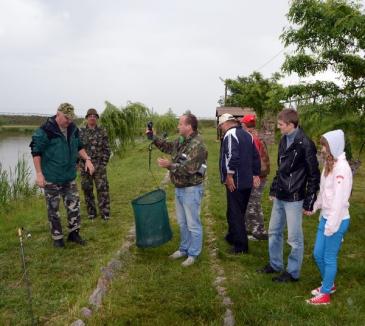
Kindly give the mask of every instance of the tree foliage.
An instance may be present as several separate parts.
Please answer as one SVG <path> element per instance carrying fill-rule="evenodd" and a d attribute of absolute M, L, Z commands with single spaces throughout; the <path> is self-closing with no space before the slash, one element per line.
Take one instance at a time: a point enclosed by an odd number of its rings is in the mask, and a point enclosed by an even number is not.
<path fill-rule="evenodd" d="M 285 29 L 281 37 L 285 46 L 294 46 L 294 55 L 287 55 L 282 68 L 285 73 L 296 73 L 300 76 L 304 77 L 330 71 L 336 72 L 338 79 L 338 83 L 323 81 L 318 81 L 290 87 L 288 96 L 296 100 L 311 99 L 319 104 L 324 102 L 330 107 L 337 108 L 340 102 L 343 111 L 354 110 L 364 112 L 365 106 L 365 60 L 364 56 L 365 44 L 365 16 L 361 11 L 361 4 L 357 1 L 335 0 L 293 0 L 287 16 L 291 25 Z"/>
<path fill-rule="evenodd" d="M 170 107 L 167 112 L 165 114 L 161 115 L 154 113 L 150 115 L 150 119 L 153 123 L 153 127 L 155 132 L 158 134 L 171 134 L 176 132 L 177 128 L 178 121 L 175 114 Z"/>
<path fill-rule="evenodd" d="M 229 79 L 225 80 L 226 86 L 229 94 L 224 104 L 226 106 L 249 107 L 253 107 L 260 121 L 266 112 L 278 112 L 282 107 L 281 101 L 286 97 L 286 90 L 278 81 L 282 76 L 276 72 L 271 78 L 265 79 L 260 72 L 254 72 L 247 77 L 238 76 L 237 79 Z"/>
<path fill-rule="evenodd" d="M 293 0 L 287 16 L 290 24 L 282 33 L 281 38 L 285 46 L 294 48 L 294 54 L 287 55 L 281 71 L 288 74 L 295 73 L 302 77 L 314 76 L 320 73 L 331 71 L 337 75 L 337 81 L 317 81 L 288 86 L 287 98 L 296 103 L 306 129 L 315 136 L 330 129 L 343 128 L 347 134 L 352 135 L 353 140 L 364 141 L 365 125 L 364 115 L 365 109 L 365 16 L 359 1 L 335 0 Z"/>
<path fill-rule="evenodd" d="M 160 133 L 167 132 L 167 133 L 176 131 L 177 124 L 177 120 L 175 115 L 170 108 L 165 115 L 159 115 L 148 108 L 143 104 L 136 102 L 128 102 L 127 106 L 119 108 L 107 101 L 105 103 L 106 107 L 100 118 L 101 123 L 107 130 L 112 151 L 119 155 L 123 154 L 129 144 L 133 144 L 136 138 L 141 136 L 145 137 L 146 123 L 151 120 L 154 124 L 154 129 Z"/>
<path fill-rule="evenodd" d="M 109 141 L 113 152 L 119 154 L 123 153 L 129 143 L 133 143 L 137 135 L 141 134 L 143 126 L 145 126 L 145 123 L 149 114 L 149 109 L 140 103 L 130 103 L 125 107 L 119 108 L 107 101 L 105 103 L 106 107 L 100 118 L 101 123 L 107 130 L 109 137 Z"/>

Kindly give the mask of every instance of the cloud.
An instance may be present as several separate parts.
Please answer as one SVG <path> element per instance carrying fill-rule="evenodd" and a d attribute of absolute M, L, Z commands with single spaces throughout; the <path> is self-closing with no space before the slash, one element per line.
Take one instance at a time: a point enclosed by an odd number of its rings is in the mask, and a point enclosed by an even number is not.
<path fill-rule="evenodd" d="M 77 0 L 50 1 L 46 0 L 2 0 L 0 7 L 0 85 L 2 102 L 0 111 L 39 111 L 49 114 L 62 101 L 66 100 L 74 104 L 79 114 L 84 114 L 89 106 L 95 106 L 102 110 L 105 99 L 117 105 L 123 105 L 129 100 L 142 102 L 160 112 L 164 112 L 170 107 L 178 114 L 188 108 L 202 116 L 213 115 L 217 101 L 223 93 L 223 86 L 218 77 L 230 78 L 251 73 L 278 52 L 282 48 L 278 38 L 285 22 L 284 15 L 288 7 L 287 0 L 270 1 L 200 0 L 171 1 L 163 0 L 117 1 Z M 280 67 L 280 57 L 262 70 L 269 75 Z"/>

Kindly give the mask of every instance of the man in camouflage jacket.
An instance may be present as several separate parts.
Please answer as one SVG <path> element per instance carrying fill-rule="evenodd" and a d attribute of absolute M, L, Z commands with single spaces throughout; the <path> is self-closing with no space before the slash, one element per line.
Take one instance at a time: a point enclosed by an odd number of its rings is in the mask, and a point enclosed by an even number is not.
<path fill-rule="evenodd" d="M 203 182 L 206 169 L 207 151 L 197 130 L 198 124 L 197 118 L 192 113 L 188 113 L 181 116 L 179 120 L 178 128 L 180 136 L 176 141 L 170 142 L 154 137 L 154 144 L 163 152 L 171 155 L 171 160 L 163 158 L 158 158 L 158 163 L 160 167 L 167 168 L 170 172 L 170 178 L 175 187 L 176 215 L 180 228 L 180 238 L 181 238 L 179 250 L 175 251 L 169 258 L 176 259 L 187 256 L 187 259 L 181 265 L 185 267 L 192 265 L 201 252 L 202 248 L 203 232 L 200 217 L 200 207 L 203 194 Z"/>
<path fill-rule="evenodd" d="M 110 205 L 109 186 L 107 177 L 106 166 L 109 160 L 110 154 L 110 149 L 108 137 L 106 130 L 98 126 L 97 123 L 99 116 L 95 109 L 88 109 L 86 116 L 87 123 L 86 127 L 80 129 L 80 137 L 87 153 L 91 158 L 91 160 L 95 168 L 95 172 L 92 176 L 84 171 L 84 162 L 82 159 L 80 163 L 81 169 L 81 185 L 83 190 L 89 218 L 92 219 L 96 218 L 97 213 L 93 189 L 95 184 L 98 201 L 99 211 L 102 219 L 107 220 L 110 218 Z"/>
<path fill-rule="evenodd" d="M 252 135 L 256 148 L 259 154 L 261 163 L 260 178 L 260 185 L 252 189 L 246 211 L 245 220 L 247 233 L 253 235 L 248 239 L 257 240 L 267 240 L 268 236 L 264 226 L 264 216 L 261 204 L 262 196 L 267 179 L 270 172 L 270 161 L 266 145 L 263 139 L 261 139 L 257 130 L 256 129 L 256 116 L 252 114 L 246 114 L 240 121 L 243 129 L 244 129 Z"/>

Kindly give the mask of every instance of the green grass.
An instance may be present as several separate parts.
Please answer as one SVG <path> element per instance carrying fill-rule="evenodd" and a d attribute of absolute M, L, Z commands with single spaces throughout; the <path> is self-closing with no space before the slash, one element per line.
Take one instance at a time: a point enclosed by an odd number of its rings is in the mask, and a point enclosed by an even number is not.
<path fill-rule="evenodd" d="M 80 308 L 88 305 L 88 299 L 96 285 L 101 267 L 105 266 L 120 248 L 129 230 L 133 225 L 133 215 L 130 201 L 142 193 L 152 190 L 156 186 L 148 170 L 147 142 L 138 144 L 135 148 L 128 151 L 123 159 L 114 158 L 109 166 L 109 174 L 112 202 L 112 218 L 109 223 L 102 223 L 99 219 L 93 222 L 87 220 L 84 205 L 82 209 L 82 236 L 89 240 L 86 248 L 67 244 L 66 250 L 56 250 L 52 247 L 43 197 L 13 203 L 13 209 L 6 214 L 0 210 L 0 325 L 29 325 L 29 318 L 19 253 L 19 242 L 16 232 L 17 227 L 24 226 L 33 236 L 25 242 L 27 265 L 32 286 L 34 312 L 42 325 L 66 325 L 80 317 Z M 203 135 L 209 149 L 208 180 L 207 195 L 204 199 L 202 219 L 206 226 L 208 216 L 215 222 L 212 226 L 215 235 L 219 261 L 227 278 L 224 285 L 228 290 L 228 294 L 234 303 L 233 310 L 237 325 L 353 325 L 365 324 L 364 299 L 365 268 L 363 247 L 364 241 L 365 178 L 363 165 L 356 176 L 351 201 L 351 225 L 340 254 L 337 282 L 338 289 L 329 307 L 311 307 L 304 303 L 311 289 L 319 285 L 320 278 L 311 255 L 313 247 L 318 216 L 304 217 L 305 251 L 301 280 L 294 284 L 273 284 L 270 276 L 256 274 L 255 270 L 267 262 L 267 242 L 250 242 L 250 254 L 238 258 L 226 254 L 228 247 L 223 238 L 227 229 L 225 213 L 226 208 L 224 187 L 220 184 L 218 166 L 219 143 L 215 141 L 215 129 L 203 129 Z M 158 248 L 142 249 L 132 246 L 130 253 L 121 257 L 123 267 L 113 280 L 102 306 L 86 324 L 91 325 L 221 325 L 224 312 L 220 299 L 213 285 L 214 278 L 207 243 L 197 264 L 185 269 L 180 266 L 180 261 L 171 261 L 166 257 L 178 247 L 179 237 L 174 214 L 173 186 L 167 186 L 169 213 L 174 235 L 172 241 Z M 156 158 L 162 154 L 154 149 L 152 155 L 152 169 L 158 181 L 163 178 L 164 171 L 156 167 Z M 268 184 L 264 195 L 263 206 L 267 225 L 271 208 L 268 198 Z M 269 151 L 274 164 L 276 155 L 276 146 L 272 146 Z M 62 211 L 64 227 L 66 222 Z M 272 173 L 276 170 L 273 163 Z"/>

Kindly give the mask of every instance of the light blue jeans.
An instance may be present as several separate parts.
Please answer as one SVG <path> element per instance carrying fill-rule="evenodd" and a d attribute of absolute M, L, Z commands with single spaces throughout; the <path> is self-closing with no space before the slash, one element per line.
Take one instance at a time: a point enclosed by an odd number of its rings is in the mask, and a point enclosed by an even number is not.
<path fill-rule="evenodd" d="M 298 201 L 290 202 L 279 200 L 274 197 L 268 233 L 269 235 L 269 250 L 270 264 L 275 270 L 280 271 L 284 269 L 283 256 L 283 244 L 284 236 L 283 236 L 285 225 L 287 225 L 288 235 L 288 243 L 291 247 L 291 251 L 288 257 L 287 272 L 290 273 L 293 278 L 299 278 L 303 259 L 304 245 L 302 226 L 302 221 L 303 201 Z"/>
<path fill-rule="evenodd" d="M 324 234 L 326 219 L 322 216 L 319 223 L 317 231 L 317 235 L 313 254 L 317 265 L 322 277 L 322 282 L 321 293 L 329 294 L 334 283 L 337 271 L 337 259 L 338 253 L 341 247 L 342 240 L 349 226 L 350 219 L 344 219 L 341 224 L 338 231 L 331 236 L 325 236 Z"/>
<path fill-rule="evenodd" d="M 200 217 L 200 210 L 202 197 L 204 192 L 203 186 L 201 183 L 200 185 L 175 189 L 176 215 L 180 230 L 180 251 L 185 253 L 189 256 L 196 257 L 202 252 L 203 232 Z"/>

